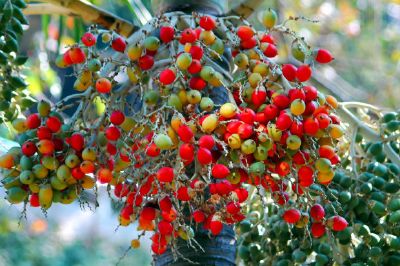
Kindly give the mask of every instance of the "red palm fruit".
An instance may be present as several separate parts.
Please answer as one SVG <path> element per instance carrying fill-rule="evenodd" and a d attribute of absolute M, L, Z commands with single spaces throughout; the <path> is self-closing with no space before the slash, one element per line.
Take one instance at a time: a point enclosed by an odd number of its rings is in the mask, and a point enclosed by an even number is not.
<path fill-rule="evenodd" d="M 160 201 L 159 199 L 159 206 L 162 211 L 169 211 L 172 207 L 172 202 L 169 196 L 167 196 L 163 197 Z"/>
<path fill-rule="evenodd" d="M 264 88 L 261 88 L 254 90 L 251 97 L 252 101 L 255 106 L 259 106 L 265 102 L 267 95 L 266 90 Z"/>
<path fill-rule="evenodd" d="M 152 144 L 148 145 L 145 151 L 146 155 L 150 157 L 156 157 L 160 154 L 161 150 L 159 149 L 155 143 L 150 143 Z"/>
<path fill-rule="evenodd" d="M 205 216 L 204 212 L 203 212 L 200 210 L 195 210 L 192 214 L 192 216 L 195 222 L 197 223 L 201 223 L 205 220 Z"/>
<path fill-rule="evenodd" d="M 330 114 L 329 116 L 333 124 L 340 124 L 340 118 L 338 116 L 334 114 Z"/>
<path fill-rule="evenodd" d="M 219 179 L 226 178 L 230 173 L 230 172 L 229 168 L 222 164 L 216 164 L 212 167 L 212 171 L 211 173 L 213 177 Z"/>
<path fill-rule="evenodd" d="M 131 205 L 127 205 L 121 210 L 120 215 L 121 217 L 127 220 L 130 220 L 130 217 L 133 213 L 133 206 Z"/>
<path fill-rule="evenodd" d="M 235 214 L 239 212 L 241 209 L 241 207 L 239 203 L 237 202 L 232 202 L 234 201 L 227 203 L 226 208 L 227 212 L 231 214 Z"/>
<path fill-rule="evenodd" d="M 191 198 L 189 194 L 188 189 L 187 187 L 182 187 L 178 188 L 178 189 L 176 193 L 176 198 L 181 201 L 189 201 Z"/>
<path fill-rule="evenodd" d="M 110 183 L 112 179 L 112 171 L 111 173 L 110 169 L 105 168 L 101 168 L 97 171 L 96 176 L 98 181 L 102 184 Z"/>
<path fill-rule="evenodd" d="M 215 220 L 214 222 L 213 219 L 210 223 L 210 230 L 213 235 L 217 235 L 222 231 L 223 227 L 223 225 L 221 221 Z"/>
<path fill-rule="evenodd" d="M 317 222 L 318 223 L 313 223 L 311 226 L 311 234 L 312 234 L 314 238 L 319 238 L 323 236 L 325 234 L 326 230 L 325 225 L 323 223 Z"/>
<path fill-rule="evenodd" d="M 32 193 L 30 197 L 30 206 L 33 207 L 39 207 L 40 205 L 38 193 Z"/>
<path fill-rule="evenodd" d="M 182 159 L 186 161 L 193 161 L 194 157 L 194 151 L 195 153 L 194 145 L 187 143 L 185 143 L 181 145 L 179 149 L 179 154 Z"/>
<path fill-rule="evenodd" d="M 85 177 L 85 173 L 81 171 L 80 167 L 76 167 L 72 169 L 71 172 L 72 175 L 75 180 L 79 180 Z"/>
<path fill-rule="evenodd" d="M 167 245 L 168 242 L 167 241 L 166 237 L 157 232 L 157 233 L 154 234 L 150 239 L 151 239 L 153 244 L 157 245 L 161 245 L 163 246 Z"/>
<path fill-rule="evenodd" d="M 252 109 L 248 108 L 243 108 L 240 113 L 239 116 L 240 121 L 241 121 L 247 124 L 252 125 L 253 125 L 255 118 L 256 114 L 255 113 Z M 261 93 L 261 98 L 263 98 L 263 96 Z"/>
<path fill-rule="evenodd" d="M 178 130 L 178 132 L 177 132 L 180 139 L 184 142 L 190 142 L 193 138 L 194 135 L 192 130 L 189 126 L 185 125 L 181 125 Z"/>
<path fill-rule="evenodd" d="M 193 59 L 191 64 L 190 65 L 187 70 L 191 75 L 192 73 L 192 75 L 200 72 L 202 68 L 201 62 L 197 59 Z"/>
<path fill-rule="evenodd" d="M 68 143 L 74 150 L 78 151 L 82 151 L 84 147 L 84 143 L 85 143 L 83 135 L 82 135 L 79 133 L 74 133 L 69 139 Z"/>
<path fill-rule="evenodd" d="M 264 112 L 260 112 L 256 113 L 255 121 L 261 124 L 265 124 L 269 121 L 266 116 Z"/>
<path fill-rule="evenodd" d="M 308 153 L 303 151 L 300 151 L 296 153 L 292 158 L 293 162 L 298 165 L 302 165 L 309 161 L 309 160 L 310 157 Z"/>
<path fill-rule="evenodd" d="M 317 107 L 317 103 L 314 101 L 310 101 L 306 103 L 306 107 L 304 113 L 303 111 L 303 116 L 308 116 L 314 113 L 314 112 Z"/>
<path fill-rule="evenodd" d="M 210 150 L 205 148 L 199 148 L 197 152 L 197 160 L 201 163 L 199 164 L 207 165 L 211 163 L 213 158 Z"/>
<path fill-rule="evenodd" d="M 121 135 L 121 134 L 120 130 L 117 127 L 113 126 L 109 126 L 105 131 L 105 135 L 107 139 L 111 141 L 115 141 L 119 139 Z"/>
<path fill-rule="evenodd" d="M 264 55 L 270 58 L 277 56 L 278 52 L 277 47 L 273 44 L 268 44 L 264 51 L 263 52 Z"/>
<path fill-rule="evenodd" d="M 165 235 L 170 235 L 173 231 L 173 227 L 170 222 L 168 222 L 163 220 L 158 223 L 158 230 L 160 234 Z"/>
<path fill-rule="evenodd" d="M 90 47 L 96 44 L 96 36 L 90 32 L 86 32 L 81 38 L 82 43 L 86 46 L 89 47 Z"/>
<path fill-rule="evenodd" d="M 305 98 L 306 96 L 305 100 L 307 101 L 311 101 L 317 98 L 318 94 L 318 92 L 316 88 L 312 86 L 307 86 L 303 87 L 303 89 L 305 93 Z"/>
<path fill-rule="evenodd" d="M 160 255 L 166 252 L 167 249 L 167 245 L 159 245 L 153 244 L 152 243 L 151 248 L 154 253 L 154 254 L 159 255 Z"/>
<path fill-rule="evenodd" d="M 264 35 L 260 38 L 260 42 L 266 42 L 271 44 L 275 44 L 275 40 L 273 36 L 270 34 L 262 34 Z"/>
<path fill-rule="evenodd" d="M 321 114 L 316 115 L 316 119 L 318 120 L 319 126 L 320 129 L 324 129 L 328 127 L 331 123 L 331 117 L 330 119 L 329 115 L 323 113 L 319 113 Z"/>
<path fill-rule="evenodd" d="M 285 113 L 283 113 L 279 115 L 276 121 L 276 125 L 277 129 L 281 130 L 282 131 L 286 130 L 290 128 L 293 122 L 292 118 L 289 114 Z"/>
<path fill-rule="evenodd" d="M 290 102 L 292 102 L 296 99 L 300 99 L 304 101 L 305 101 L 306 95 L 305 97 L 305 93 L 302 89 L 292 88 L 294 89 L 290 89 L 288 93 L 289 99 L 290 97 Z"/>
<path fill-rule="evenodd" d="M 89 161 L 83 161 L 80 165 L 80 169 L 83 173 L 87 174 L 92 173 L 94 173 L 95 169 L 95 166 L 93 162 Z"/>
<path fill-rule="evenodd" d="M 299 210 L 295 209 L 288 209 L 290 210 L 286 210 L 283 215 L 283 219 L 288 223 L 291 224 L 293 224 L 299 221 L 301 217 L 301 214 Z"/>
<path fill-rule="evenodd" d="M 199 22 L 200 27 L 201 27 L 205 30 L 210 31 L 208 30 L 212 30 L 216 27 L 216 23 L 215 21 L 212 17 L 208 16 L 201 16 Z"/>
<path fill-rule="evenodd" d="M 73 64 L 80 64 L 86 61 L 86 56 L 83 50 L 79 47 L 72 47 L 69 51 L 69 56 Z"/>
<path fill-rule="evenodd" d="M 303 135 L 304 130 L 303 125 L 304 124 L 300 121 L 293 121 L 293 122 L 290 128 L 290 132 L 292 135 L 296 135 L 300 137 L 304 136 Z"/>
<path fill-rule="evenodd" d="M 168 222 L 172 222 L 172 221 L 176 220 L 177 216 L 177 211 L 174 209 L 172 208 L 167 211 L 162 211 L 161 214 L 162 218 L 166 221 Z"/>
<path fill-rule="evenodd" d="M 316 204 L 312 206 L 310 210 L 310 216 L 316 221 L 321 221 L 325 216 L 325 212 L 323 207 L 319 204 Z"/>
<path fill-rule="evenodd" d="M 235 192 L 238 198 L 238 202 L 241 203 L 242 203 L 247 200 L 248 196 L 248 192 L 247 189 L 243 188 L 238 188 L 234 190 L 236 191 Z"/>
<path fill-rule="evenodd" d="M 117 37 L 112 40 L 112 44 L 111 45 L 112 47 L 115 51 L 123 53 L 124 52 L 126 48 L 126 44 L 125 40 L 121 37 Z"/>
<path fill-rule="evenodd" d="M 323 158 L 330 159 L 336 155 L 334 147 L 327 145 L 323 145 L 319 147 L 318 152 L 320 157 Z"/>
<path fill-rule="evenodd" d="M 342 231 L 347 228 L 348 224 L 348 222 L 342 217 L 337 215 L 332 217 L 327 221 L 327 225 L 334 231 Z"/>
<path fill-rule="evenodd" d="M 198 60 L 202 59 L 204 51 L 203 50 L 200 46 L 194 45 L 190 47 L 189 52 L 191 54 L 193 61 L 194 59 Z"/>
<path fill-rule="evenodd" d="M 73 64 L 72 60 L 70 56 L 70 50 L 68 50 L 64 53 L 63 58 L 63 60 L 67 66 L 68 66 Z"/>
<path fill-rule="evenodd" d="M 189 87 L 192 89 L 199 90 L 199 91 L 203 90 L 206 86 L 207 85 L 206 81 L 204 81 L 201 77 L 193 76 L 189 81 Z"/>
<path fill-rule="evenodd" d="M 180 39 L 181 43 L 185 44 L 186 43 L 191 43 L 195 42 L 198 38 L 196 33 L 193 29 L 189 28 L 186 29 L 182 31 L 184 32 L 181 33 L 181 37 Z"/>
<path fill-rule="evenodd" d="M 32 141 L 27 141 L 22 145 L 21 150 L 24 155 L 29 157 L 35 154 L 37 150 L 36 146 L 35 145 Z"/>
<path fill-rule="evenodd" d="M 325 49 L 318 49 L 315 59 L 318 63 L 324 64 L 329 63 L 334 59 L 329 51 Z"/>
<path fill-rule="evenodd" d="M 290 165 L 285 161 L 281 161 L 283 162 L 279 162 L 276 167 L 276 173 L 281 176 L 285 176 L 289 174 L 290 172 Z"/>
<path fill-rule="evenodd" d="M 51 116 L 47 118 L 46 123 L 47 127 L 53 132 L 55 133 L 59 131 L 61 127 L 61 122 L 58 117 L 54 116 Z"/>
<path fill-rule="evenodd" d="M 155 219 L 156 215 L 156 210 L 154 208 L 150 207 L 144 207 L 141 212 L 140 214 L 140 218 L 142 218 L 144 220 L 151 221 Z"/>
<path fill-rule="evenodd" d="M 341 161 L 339 156 L 336 154 L 328 160 L 332 161 L 331 162 L 331 164 L 335 165 L 339 163 L 341 162 L 339 161 Z"/>
<path fill-rule="evenodd" d="M 279 110 L 277 106 L 273 104 L 270 104 L 266 106 L 264 110 L 264 113 L 267 119 L 268 120 L 272 120 L 277 117 L 278 113 Z"/>
<path fill-rule="evenodd" d="M 297 80 L 301 82 L 305 82 L 305 81 L 309 80 L 312 74 L 312 70 L 310 66 L 308 65 L 302 65 L 300 66 L 299 66 L 296 72 L 296 76 Z"/>
<path fill-rule="evenodd" d="M 36 113 L 35 113 L 28 116 L 25 122 L 26 126 L 30 129 L 34 129 L 39 127 L 41 123 L 41 121 L 40 116 Z"/>
<path fill-rule="evenodd" d="M 112 143 L 108 142 L 106 146 L 106 148 L 107 152 L 111 155 L 115 155 L 117 153 L 117 149 L 115 145 Z"/>
<path fill-rule="evenodd" d="M 158 180 L 161 182 L 172 182 L 174 177 L 174 169 L 170 167 L 163 167 L 158 170 L 156 175 Z"/>
<path fill-rule="evenodd" d="M 278 108 L 282 110 L 287 108 L 290 104 L 290 100 L 289 97 L 284 94 L 279 94 L 274 97 L 272 101 Z"/>
<path fill-rule="evenodd" d="M 114 195 L 119 198 L 122 198 L 128 195 L 129 191 L 130 191 L 129 186 L 128 184 L 124 183 L 122 184 L 120 183 L 116 185 L 114 189 Z"/>
<path fill-rule="evenodd" d="M 313 185 L 314 180 L 313 178 L 314 172 L 312 168 L 308 166 L 303 166 L 299 168 L 298 173 L 298 178 L 299 184 L 303 187 L 309 187 L 312 183 Z"/>
<path fill-rule="evenodd" d="M 167 43 L 173 40 L 175 32 L 173 27 L 171 26 L 162 26 L 160 29 L 160 39 L 165 43 Z"/>
<path fill-rule="evenodd" d="M 154 58 L 151 56 L 146 54 L 146 55 L 141 56 L 139 59 L 139 67 L 143 70 L 147 70 L 151 69 L 154 64 Z"/>
<path fill-rule="evenodd" d="M 282 67 L 282 73 L 285 78 L 289 81 L 291 82 L 295 81 L 296 77 L 297 69 L 294 65 L 290 64 L 284 64 Z"/>
<path fill-rule="evenodd" d="M 126 202 L 129 204 L 135 205 L 136 206 L 141 206 L 141 205 L 143 201 L 143 196 L 138 193 L 133 192 L 129 192 L 131 193 L 128 193 Z"/>
<path fill-rule="evenodd" d="M 251 38 L 246 40 L 241 41 L 240 45 L 242 49 L 250 49 L 254 48 L 257 44 L 257 39 L 254 37 Z"/>
<path fill-rule="evenodd" d="M 243 123 L 240 121 L 239 121 L 235 120 L 237 121 L 232 121 L 228 123 L 227 128 L 227 132 L 234 134 L 234 133 L 238 133 L 238 129 Z"/>
<path fill-rule="evenodd" d="M 254 131 L 252 126 L 248 124 L 244 124 L 240 125 L 237 131 L 241 139 L 247 139 L 251 137 L 252 136 Z"/>
<path fill-rule="evenodd" d="M 124 122 L 125 118 L 125 116 L 123 112 L 119 110 L 116 110 L 112 112 L 110 116 L 110 122 L 115 125 L 120 125 Z"/>
<path fill-rule="evenodd" d="M 243 41 L 247 40 L 253 37 L 254 36 L 254 32 L 252 28 L 248 26 L 243 25 L 238 27 L 237 32 L 238 37 Z"/>
<path fill-rule="evenodd" d="M 97 80 L 95 85 L 96 89 L 99 93 L 109 93 L 111 91 L 112 85 L 110 80 L 106 78 L 101 78 Z"/>
<path fill-rule="evenodd" d="M 313 113 L 314 117 L 315 116 L 319 114 L 327 114 L 329 113 L 327 107 L 325 106 L 321 106 L 317 107 Z"/>
<path fill-rule="evenodd" d="M 214 139 L 212 135 L 203 135 L 198 141 L 198 145 L 203 148 L 209 149 L 210 150 L 214 148 L 215 143 Z"/>
<path fill-rule="evenodd" d="M 161 72 L 159 76 L 159 81 L 164 85 L 169 85 L 173 83 L 176 77 L 176 75 L 174 71 L 170 69 L 166 69 L 162 71 Z"/>
<path fill-rule="evenodd" d="M 318 120 L 315 119 L 315 118 L 309 117 L 311 118 L 307 118 L 303 123 L 304 128 L 304 132 L 309 135 L 313 136 L 318 132 L 319 128 Z"/>
<path fill-rule="evenodd" d="M 50 129 L 46 126 L 40 126 L 37 130 L 36 134 L 39 140 L 46 139 L 51 139 L 52 137 L 52 133 Z"/>

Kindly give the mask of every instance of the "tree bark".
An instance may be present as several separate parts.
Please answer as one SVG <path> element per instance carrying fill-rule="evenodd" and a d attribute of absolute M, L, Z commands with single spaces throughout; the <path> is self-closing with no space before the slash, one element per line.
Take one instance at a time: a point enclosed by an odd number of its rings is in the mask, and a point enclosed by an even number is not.
<path fill-rule="evenodd" d="M 225 225 L 219 236 L 211 236 L 208 230 L 202 229 L 202 224 L 195 231 L 195 239 L 203 248 L 204 252 L 197 248 L 189 247 L 188 242 L 180 239 L 177 244 L 177 249 L 179 254 L 176 262 L 172 251 L 169 248 L 164 254 L 154 257 L 154 264 L 157 266 L 171 265 L 176 266 L 185 266 L 191 264 L 185 258 L 200 265 L 206 265 L 229 266 L 235 265 L 236 249 L 236 242 L 233 227 Z M 223 15 L 227 10 L 228 1 L 226 0 L 152 0 L 152 5 L 155 15 L 167 12 L 178 11 L 182 11 L 189 14 L 193 12 L 215 15 Z M 215 88 L 211 96 L 216 103 L 223 103 L 227 101 L 228 97 L 225 88 Z M 222 64 L 221 66 L 228 70 L 230 64 Z M 229 54 L 225 52 L 225 60 L 231 60 L 226 56 Z M 185 256 L 182 259 L 181 255 Z"/>

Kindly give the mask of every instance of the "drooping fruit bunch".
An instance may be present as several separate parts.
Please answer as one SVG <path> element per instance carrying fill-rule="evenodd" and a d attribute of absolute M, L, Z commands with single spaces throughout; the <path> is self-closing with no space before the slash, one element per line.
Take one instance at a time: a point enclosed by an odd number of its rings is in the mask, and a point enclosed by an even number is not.
<path fill-rule="evenodd" d="M 195 226 L 202 226 L 213 235 L 218 235 L 225 224 L 232 225 L 245 220 L 243 206 L 248 198 L 248 189 L 262 196 L 263 201 L 269 197 L 280 206 L 280 217 L 290 226 L 294 225 L 315 231 L 314 237 L 320 237 L 330 230 L 339 231 L 346 229 L 347 223 L 341 216 L 326 210 L 329 199 L 325 193 L 334 176 L 336 165 L 340 162 L 335 146 L 343 131 L 339 118 L 334 114 L 338 104 L 334 97 L 320 93 L 316 88 L 305 83 L 311 78 L 313 65 L 327 63 L 333 59 L 326 50 L 307 51 L 305 43 L 300 50 L 306 59 L 302 66 L 280 65 L 273 60 L 279 54 L 273 32 L 288 33 L 283 25 L 276 25 L 276 13 L 268 9 L 263 21 L 267 31 L 257 31 L 239 17 L 218 18 L 204 15 L 176 13 L 167 14 L 153 19 L 142 29 L 126 40 L 116 34 L 93 27 L 82 37 L 82 43 L 72 46 L 56 60 L 59 67 L 74 66 L 77 78 L 75 89 L 81 92 L 56 104 L 53 109 L 59 112 L 72 105 L 79 104 L 75 115 L 62 126 L 63 120 L 54 113 L 42 114 L 44 103 L 39 105 L 39 114 L 32 114 L 20 121 L 22 134 L 22 148 L 2 156 L 0 166 L 9 172 L 8 179 L 9 201 L 15 203 L 23 201 L 39 192 L 39 204 L 42 186 L 47 191 L 59 190 L 62 195 L 74 191 L 75 198 L 84 187 L 84 181 L 94 177 L 98 184 L 106 184 L 121 202 L 120 224 L 126 226 L 137 221 L 139 230 L 152 231 L 152 251 L 157 254 L 165 252 L 168 246 L 174 246 L 178 238 L 192 242 Z M 35 174 L 36 167 L 47 171 L 42 177 Z M 9 190 L 18 190 L 22 196 L 14 198 Z M 140 246 L 139 238 L 132 241 L 133 248 Z M 104 110 L 97 115 L 94 107 L 103 106 Z M 39 191 L 32 189 L 29 184 L 39 184 Z M 42 208 L 47 208 L 56 197 L 49 200 Z M 313 185 L 322 188 L 314 193 Z M 109 56 L 109 50 L 114 51 L 114 57 Z"/>
<path fill-rule="evenodd" d="M 347 129 L 353 132 L 353 137 L 343 141 L 339 146 L 339 154 L 342 159 L 340 170 L 336 171 L 329 190 L 316 184 L 310 185 L 310 194 L 315 195 L 323 191 L 331 202 L 323 208 L 317 204 L 311 207 L 309 215 L 313 220 L 318 221 L 325 215 L 334 217 L 338 214 L 342 215 L 348 222 L 349 226 L 340 232 L 334 231 L 345 224 L 343 220 L 338 218 L 327 221 L 326 225 L 332 228 L 332 234 L 326 234 L 326 229 L 319 223 L 314 223 L 308 231 L 298 226 L 290 227 L 280 219 L 282 211 L 275 202 L 269 202 L 266 211 L 257 199 L 253 199 L 247 210 L 247 219 L 241 222 L 237 230 L 239 237 L 238 257 L 248 265 L 286 265 L 296 263 L 309 263 L 315 265 L 330 265 L 334 263 L 342 265 L 396 265 L 400 263 L 400 166 L 399 162 L 400 148 L 399 125 L 399 114 L 395 112 L 384 113 L 378 113 L 379 120 L 370 119 L 371 124 L 379 131 L 365 129 L 352 126 Z M 374 133 L 378 135 L 378 140 L 369 140 Z M 376 113 L 370 117 L 376 117 Z"/>

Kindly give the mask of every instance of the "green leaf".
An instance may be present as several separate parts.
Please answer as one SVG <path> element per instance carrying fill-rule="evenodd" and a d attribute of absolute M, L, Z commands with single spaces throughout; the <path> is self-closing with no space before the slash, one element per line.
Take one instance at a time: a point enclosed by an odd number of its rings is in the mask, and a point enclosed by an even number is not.
<path fill-rule="evenodd" d="M 49 36 L 48 30 L 50 22 L 51 17 L 49 16 L 51 15 L 43 15 L 41 16 L 41 20 L 42 32 L 43 32 L 45 36 L 45 40 L 49 39 L 48 38 L 48 34 Z"/>

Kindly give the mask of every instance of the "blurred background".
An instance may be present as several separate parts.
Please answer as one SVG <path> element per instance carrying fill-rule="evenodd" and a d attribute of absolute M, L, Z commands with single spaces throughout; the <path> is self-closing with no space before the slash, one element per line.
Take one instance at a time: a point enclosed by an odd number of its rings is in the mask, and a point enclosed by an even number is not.
<path fill-rule="evenodd" d="M 334 62 L 328 66 L 318 69 L 313 83 L 321 89 L 334 94 L 341 100 L 367 102 L 384 107 L 394 109 L 400 108 L 400 0 L 291 0 L 267 0 L 259 7 L 248 20 L 257 28 L 262 28 L 258 18 L 264 9 L 270 7 L 278 11 L 281 21 L 290 16 L 302 16 L 312 19 L 319 19 L 319 24 L 303 21 L 288 23 L 292 28 L 296 30 L 314 47 L 323 47 L 331 51 L 335 58 Z M 116 230 L 118 223 L 116 213 L 106 193 L 101 193 L 104 197 L 99 199 L 101 207 L 94 212 L 88 209 L 82 211 L 78 205 L 65 206 L 52 208 L 47 217 L 39 211 L 28 209 L 27 220 L 23 219 L 18 226 L 22 208 L 7 205 L 4 201 L 0 201 L 0 265 L 115 265 L 129 246 L 130 242 L 137 234 L 133 226 Z M 66 45 L 71 44 L 78 40 L 88 27 L 81 18 L 56 15 L 35 15 L 29 17 L 30 24 L 21 43 L 22 52 L 30 56 L 25 73 L 30 92 L 38 99 L 46 98 L 54 101 L 73 92 L 72 87 L 74 80 L 71 69 L 59 69 L 55 67 L 54 60 L 57 54 L 64 51 Z M 94 0 L 89 2 L 138 25 L 142 25 L 152 17 L 151 0 Z M 151 257 L 146 241 L 141 249 L 129 251 L 126 258 L 121 261 L 120 265 L 150 265 Z M 281 56 L 279 60 L 287 62 L 291 61 L 284 43 L 291 43 L 280 36 L 275 36 L 281 39 L 279 47 Z M 12 139 L 12 134 L 5 125 L 0 125 L 0 137 Z M 0 141 L 0 153 L 13 143 Z M 240 3 L 239 0 L 229 1 L 228 9 Z M 4 197 L 4 191 L 0 189 L 0 197 Z"/>

